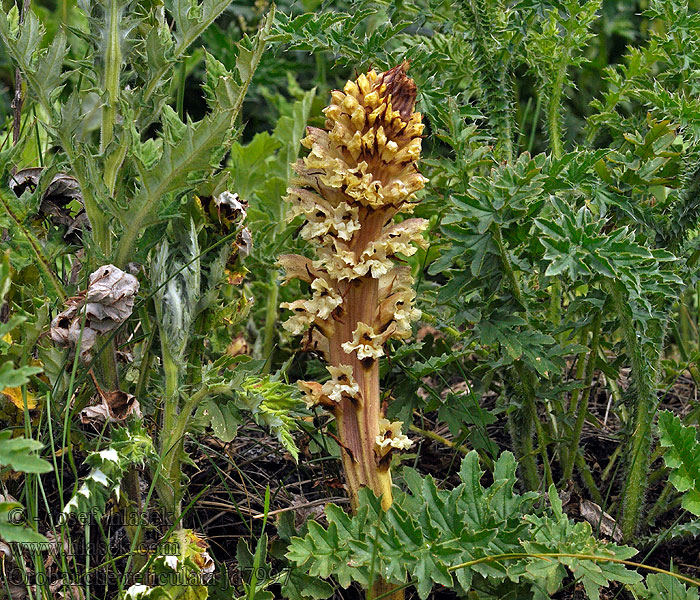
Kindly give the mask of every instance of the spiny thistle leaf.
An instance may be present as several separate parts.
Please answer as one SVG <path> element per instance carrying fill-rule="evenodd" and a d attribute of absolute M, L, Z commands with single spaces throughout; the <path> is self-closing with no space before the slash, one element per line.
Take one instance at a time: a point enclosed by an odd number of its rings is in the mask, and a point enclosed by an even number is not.
<path fill-rule="evenodd" d="M 294 414 L 299 414 L 303 405 L 297 388 L 276 380 L 272 377 L 267 376 L 262 378 L 254 377 L 248 377 L 243 380 L 240 387 L 243 393 L 238 396 L 241 407 L 251 412 L 255 420 L 259 425 L 268 427 L 276 436 L 278 440 L 293 457 L 296 462 L 299 451 L 291 434 L 297 427 Z"/>
<path fill-rule="evenodd" d="M 127 471 L 133 465 L 142 465 L 147 461 L 155 458 L 153 443 L 147 432 L 136 423 L 132 423 L 129 427 L 123 427 L 112 430 L 111 443 L 103 450 L 91 452 L 84 462 L 92 468 L 92 470 L 63 509 L 63 515 L 77 514 L 83 523 L 85 518 L 91 516 L 98 518 L 104 514 L 106 503 L 114 493 L 119 497 L 122 482 Z"/>

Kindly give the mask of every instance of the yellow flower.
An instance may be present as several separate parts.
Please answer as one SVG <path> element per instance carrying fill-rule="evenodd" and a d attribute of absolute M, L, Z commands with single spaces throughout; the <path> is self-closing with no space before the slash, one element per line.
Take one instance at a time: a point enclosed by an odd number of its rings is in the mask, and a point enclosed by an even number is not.
<path fill-rule="evenodd" d="M 342 304 L 342 299 L 335 289 L 329 285 L 327 281 L 321 278 L 317 278 L 311 284 L 311 288 L 314 292 L 312 298 L 304 303 L 306 310 L 321 319 L 327 319 L 334 310 Z"/>
<path fill-rule="evenodd" d="M 324 394 L 334 402 L 339 403 L 344 395 L 350 397 L 357 398 L 360 392 L 359 387 L 353 376 L 353 370 L 351 366 L 347 365 L 339 365 L 338 367 L 332 366 L 327 366 L 327 369 L 331 375 L 332 379 L 324 384 L 322 389 Z"/>
<path fill-rule="evenodd" d="M 416 93 L 415 84 L 406 74 L 408 63 L 404 63 L 380 75 L 373 71 L 359 76 L 357 82 L 348 82 L 343 91 L 333 91 L 331 106 L 325 109 L 327 131 L 311 127 L 302 143 L 310 149 L 310 155 L 296 168 L 302 182 L 317 190 L 327 199 L 340 191 L 351 198 L 353 203 L 376 208 L 390 205 L 397 208 L 412 199 L 413 195 L 425 185 L 426 179 L 418 172 L 416 164 L 421 152 L 422 115 L 413 111 Z M 323 193 L 325 188 L 331 193 Z"/>

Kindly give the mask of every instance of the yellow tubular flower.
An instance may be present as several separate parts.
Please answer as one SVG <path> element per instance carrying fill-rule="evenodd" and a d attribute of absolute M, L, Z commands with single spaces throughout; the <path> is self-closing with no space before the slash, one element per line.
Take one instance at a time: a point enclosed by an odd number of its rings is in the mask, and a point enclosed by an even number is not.
<path fill-rule="evenodd" d="M 409 64 L 404 63 L 382 74 L 371 70 L 332 93 L 331 104 L 325 110 L 325 129 L 309 128 L 302 143 L 310 153 L 294 165 L 296 176 L 288 192 L 292 218 L 302 215 L 306 221 L 300 230 L 301 236 L 316 247 L 316 259 L 284 254 L 278 263 L 286 270 L 286 280 L 298 278 L 309 284 L 310 299 L 282 304 L 293 312 L 284 328 L 294 334 L 307 333 L 307 347 L 322 352 L 332 379 L 325 383 L 299 382 L 310 406 L 323 406 L 335 414 L 347 483 L 354 506 L 360 488 L 367 485 L 379 496 L 385 509 L 391 504 L 390 453 L 410 447 L 399 422 L 389 423 L 381 412 L 378 359 L 383 356 L 386 340 L 409 338 L 412 324 L 421 314 L 413 305 L 415 297 L 410 269 L 396 262 L 399 256 L 410 256 L 426 244 L 421 233 L 427 228 L 426 220 L 413 218 L 394 222 L 397 213 L 411 213 L 416 201 L 415 193 L 424 187 L 426 180 L 418 170 L 423 128 L 421 113 L 415 112 L 416 86 L 406 73 Z"/>

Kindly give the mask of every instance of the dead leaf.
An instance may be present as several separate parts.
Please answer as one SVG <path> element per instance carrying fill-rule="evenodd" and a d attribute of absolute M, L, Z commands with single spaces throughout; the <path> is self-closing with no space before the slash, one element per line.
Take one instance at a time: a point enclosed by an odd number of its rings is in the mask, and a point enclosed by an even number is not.
<path fill-rule="evenodd" d="M 48 217 L 54 225 L 67 227 L 64 239 L 70 243 L 76 244 L 81 242 L 82 233 L 84 229 L 90 229 L 90 224 L 84 209 L 82 193 L 77 179 L 65 173 L 58 173 L 52 179 L 42 194 L 39 214 Z M 33 191 L 38 186 L 44 169 L 40 166 L 21 170 L 10 177 L 8 185 L 18 198 L 28 189 Z M 69 205 L 75 201 L 82 207 L 76 213 Z"/>
<path fill-rule="evenodd" d="M 113 265 L 104 265 L 90 275 L 88 288 L 66 301 L 67 308 L 51 321 L 50 337 L 57 345 L 75 348 L 80 340 L 80 358 L 87 363 L 91 358 L 91 351 L 97 340 L 98 336 L 114 330 L 132 314 L 135 296 L 139 288 L 138 280 L 132 275 L 124 272 Z"/>
<path fill-rule="evenodd" d="M 248 205 L 245 201 L 241 201 L 239 195 L 228 191 L 224 191 L 213 199 L 218 215 L 218 220 L 228 226 L 233 221 L 246 219 Z"/>
<path fill-rule="evenodd" d="M 24 410 L 24 402 L 22 394 L 21 387 L 7 387 L 1 393 L 8 399 L 20 410 Z M 37 408 L 37 401 L 33 394 L 28 391 L 26 393 L 26 402 L 28 411 Z"/>
<path fill-rule="evenodd" d="M 589 522 L 594 530 L 599 530 L 601 534 L 618 542 L 622 542 L 622 534 L 621 530 L 612 516 L 602 510 L 600 506 L 589 500 L 583 499 L 580 502 L 580 516 Z"/>
<path fill-rule="evenodd" d="M 123 421 L 133 414 L 140 418 L 141 416 L 140 405 L 134 396 L 120 390 L 104 392 L 98 388 L 99 403 L 87 407 L 80 411 L 81 422 L 85 424 L 97 422 L 104 423 L 106 422 L 115 423 Z"/>
<path fill-rule="evenodd" d="M 69 583 L 65 584 L 62 578 L 50 584 L 49 588 L 54 598 L 65 600 L 84 600 L 85 595 L 82 589 L 76 583 Z"/>
<path fill-rule="evenodd" d="M 236 240 L 236 244 L 238 247 L 238 255 L 240 259 L 245 259 L 250 253 L 252 251 L 253 243 L 252 235 L 247 227 L 244 227 L 241 231 Z"/>

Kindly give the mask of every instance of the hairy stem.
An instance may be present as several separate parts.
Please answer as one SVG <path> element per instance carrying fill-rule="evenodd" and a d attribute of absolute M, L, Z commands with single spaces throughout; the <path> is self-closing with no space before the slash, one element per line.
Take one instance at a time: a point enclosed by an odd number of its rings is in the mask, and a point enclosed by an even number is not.
<path fill-rule="evenodd" d="M 566 71 L 566 63 L 564 61 L 559 65 L 553 86 L 551 87 L 549 97 L 547 101 L 547 125 L 548 129 L 550 146 L 552 151 L 552 155 L 557 159 L 561 157 L 562 153 L 561 126 L 561 108 L 560 104 Z"/>
<path fill-rule="evenodd" d="M 622 500 L 622 531 L 624 539 L 628 541 L 634 538 L 641 517 L 647 485 L 652 436 L 651 427 L 658 404 L 656 389 L 656 364 L 659 348 L 663 341 L 663 328 L 657 323 L 650 324 L 653 348 L 648 351 L 640 342 L 630 309 L 620 284 L 612 281 L 609 286 L 630 358 L 633 384 L 633 425 L 628 444 L 628 468 L 625 487 Z"/>
<path fill-rule="evenodd" d="M 163 475 L 160 479 L 159 493 L 166 509 L 177 518 L 179 514 L 179 507 L 181 494 L 180 485 L 180 458 L 182 446 L 182 436 L 177 434 L 176 427 L 179 409 L 179 392 L 180 368 L 170 351 L 166 343 L 162 343 L 162 354 L 165 377 L 165 388 L 161 445 L 160 449 L 162 460 Z"/>
<path fill-rule="evenodd" d="M 540 480 L 536 462 L 532 437 L 533 427 L 536 431 L 538 439 L 538 450 L 542 456 L 547 482 L 552 478 L 548 460 L 542 427 L 537 414 L 536 400 L 533 387 L 529 378 L 529 374 L 521 361 L 515 361 L 515 368 L 523 394 L 525 402 L 524 410 L 512 411 L 509 415 L 509 428 L 515 443 L 519 461 L 522 467 L 527 486 L 531 489 L 538 489 L 540 485 Z M 505 277 L 509 284 L 512 295 L 527 314 L 527 305 L 504 243 L 500 227 L 496 225 L 492 229 L 494 240 L 498 248 Z"/>
<path fill-rule="evenodd" d="M 576 419 L 569 449 L 567 456 L 567 461 L 563 469 L 563 480 L 567 481 L 572 477 L 574 465 L 579 446 L 582 431 L 588 409 L 591 388 L 597 359 L 598 349 L 602 319 L 602 310 L 595 315 L 592 327 L 592 339 L 585 372 L 585 379 L 583 383 L 583 391 L 578 394 L 574 394 L 568 412 L 570 417 L 576 414 Z"/>
<path fill-rule="evenodd" d="M 263 371 L 264 374 L 269 373 L 272 365 L 272 355 L 274 348 L 276 332 L 275 326 L 278 318 L 279 290 L 277 280 L 277 273 L 273 271 L 270 275 L 269 286 L 269 291 L 267 301 L 265 321 L 263 336 L 263 345 L 262 352 L 263 357 L 266 361 Z"/>
<path fill-rule="evenodd" d="M 116 115 L 116 109 L 118 102 L 120 73 L 122 60 L 120 42 L 120 22 L 122 17 L 119 0 L 113 0 L 109 1 L 108 33 L 105 54 L 104 86 L 106 97 L 106 102 L 102 109 L 102 115 L 100 151 L 103 152 L 112 140 Z"/>

